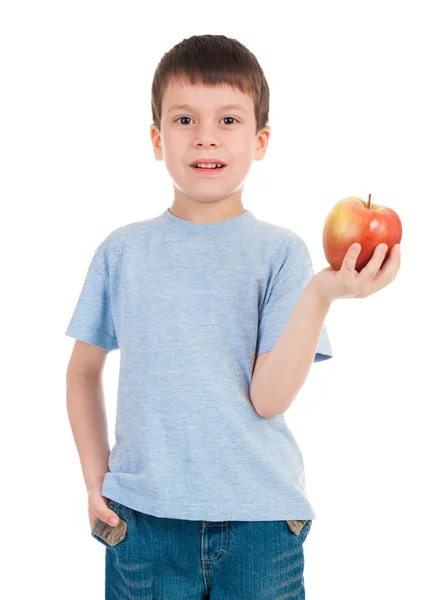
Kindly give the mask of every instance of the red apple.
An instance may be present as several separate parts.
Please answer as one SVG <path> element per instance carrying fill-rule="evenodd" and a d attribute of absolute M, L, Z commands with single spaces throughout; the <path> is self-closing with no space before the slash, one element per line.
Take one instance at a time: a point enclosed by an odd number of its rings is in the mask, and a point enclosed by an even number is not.
<path fill-rule="evenodd" d="M 361 244 L 361 251 L 357 259 L 355 268 L 358 272 L 366 265 L 372 256 L 377 245 L 381 243 L 386 243 L 388 247 L 386 254 L 386 260 L 394 244 L 401 243 L 402 233 L 402 225 L 398 214 L 390 208 L 370 203 L 371 194 L 369 194 L 368 203 L 357 197 L 347 197 L 337 202 L 326 218 L 323 230 L 323 244 L 325 256 L 331 267 L 337 270 L 341 268 L 344 257 L 351 245 L 356 242 Z"/>

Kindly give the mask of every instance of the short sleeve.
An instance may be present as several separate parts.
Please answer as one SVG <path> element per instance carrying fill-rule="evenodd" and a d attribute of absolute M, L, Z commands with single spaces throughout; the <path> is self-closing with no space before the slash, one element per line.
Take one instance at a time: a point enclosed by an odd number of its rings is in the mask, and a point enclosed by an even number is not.
<path fill-rule="evenodd" d="M 105 260 L 99 255 L 98 248 L 94 254 L 89 266 L 75 309 L 68 326 L 65 335 L 72 337 L 102 348 L 108 352 L 119 348 L 112 316 L 108 271 L 105 267 Z"/>
<path fill-rule="evenodd" d="M 282 263 L 269 289 L 266 293 L 264 301 L 259 311 L 259 324 L 256 356 L 262 353 L 271 351 L 286 325 L 303 291 L 310 281 L 314 273 L 311 258 L 305 243 L 297 234 L 293 234 L 288 240 Z M 333 354 L 326 326 L 324 322 L 313 362 L 318 362 L 332 358 Z"/>

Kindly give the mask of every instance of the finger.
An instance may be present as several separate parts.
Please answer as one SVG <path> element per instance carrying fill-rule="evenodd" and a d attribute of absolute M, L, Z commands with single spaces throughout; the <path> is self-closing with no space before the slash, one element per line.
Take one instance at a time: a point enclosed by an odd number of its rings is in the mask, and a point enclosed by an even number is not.
<path fill-rule="evenodd" d="M 357 279 L 357 283 L 358 287 L 362 287 L 367 285 L 374 278 L 378 272 L 384 260 L 387 250 L 387 244 L 379 244 L 376 248 L 372 257 L 366 265 L 361 271 Z"/>
<path fill-rule="evenodd" d="M 114 512 L 109 509 L 107 512 L 107 520 L 106 522 L 110 524 L 112 526 L 116 526 L 119 522 L 119 517 Z"/>
<path fill-rule="evenodd" d="M 350 273 L 354 271 L 356 266 L 356 262 L 361 250 L 361 244 L 357 243 L 352 244 L 344 257 L 341 268 L 342 269 Z"/>
<path fill-rule="evenodd" d="M 386 261 L 375 277 L 373 281 L 374 285 L 376 282 L 376 291 L 384 287 L 394 280 L 399 270 L 401 264 L 401 260 L 400 255 L 397 250 L 397 245 L 394 245 Z"/>
<path fill-rule="evenodd" d="M 104 522 L 112 526 L 116 526 L 119 522 L 119 516 L 110 509 L 106 508 L 102 508 L 99 510 L 91 511 L 95 516 Z"/>

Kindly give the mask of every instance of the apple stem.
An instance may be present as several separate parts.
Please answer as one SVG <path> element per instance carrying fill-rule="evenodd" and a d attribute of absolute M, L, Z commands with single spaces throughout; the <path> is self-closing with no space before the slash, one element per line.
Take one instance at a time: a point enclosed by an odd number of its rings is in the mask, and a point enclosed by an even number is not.
<path fill-rule="evenodd" d="M 368 202 L 367 209 L 370 209 L 371 199 L 371 194 L 369 194 L 368 198 Z"/>

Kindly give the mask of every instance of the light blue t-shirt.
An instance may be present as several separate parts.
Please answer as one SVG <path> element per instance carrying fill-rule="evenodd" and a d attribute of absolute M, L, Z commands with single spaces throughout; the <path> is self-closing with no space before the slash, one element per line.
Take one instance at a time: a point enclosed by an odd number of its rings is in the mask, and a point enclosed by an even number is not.
<path fill-rule="evenodd" d="M 96 249 L 66 334 L 109 351 L 120 349 L 120 364 L 114 445 L 109 456 L 109 469 L 103 482 L 102 495 L 138 511 L 160 517 L 210 521 L 315 519 L 315 514 L 306 495 L 302 454 L 282 414 L 265 419 L 256 412 L 248 396 L 256 355 L 272 350 L 314 270 L 305 241 L 291 230 L 257 219 L 250 209 L 232 218 L 209 224 L 201 224 L 176 217 L 167 209 L 157 217 L 125 225 L 111 232 Z M 314 360 L 319 362 L 333 355 L 324 323 Z"/>

